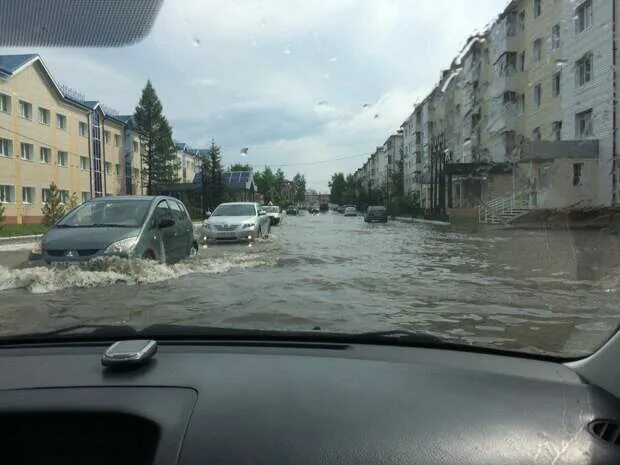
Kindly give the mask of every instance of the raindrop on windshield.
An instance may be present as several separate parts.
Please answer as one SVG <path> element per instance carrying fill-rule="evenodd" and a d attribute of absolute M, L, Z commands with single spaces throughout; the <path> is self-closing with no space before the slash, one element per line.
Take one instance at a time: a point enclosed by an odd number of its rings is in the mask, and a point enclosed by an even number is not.
<path fill-rule="evenodd" d="M 194 47 L 198 47 L 202 44 L 201 43 L 200 39 L 196 38 L 193 38 L 193 45 Z"/>

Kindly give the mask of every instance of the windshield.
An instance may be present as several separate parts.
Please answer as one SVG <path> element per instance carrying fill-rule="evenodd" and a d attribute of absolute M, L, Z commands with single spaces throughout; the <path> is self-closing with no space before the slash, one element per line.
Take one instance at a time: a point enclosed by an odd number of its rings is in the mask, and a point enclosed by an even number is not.
<path fill-rule="evenodd" d="M 232 204 L 230 205 L 221 205 L 216 208 L 212 216 L 252 216 L 256 215 L 256 210 L 254 205 L 244 204 Z"/>
<path fill-rule="evenodd" d="M 98 227 L 119 226 L 136 228 L 141 227 L 150 208 L 151 202 L 147 200 L 108 200 L 106 201 L 94 201 L 88 202 L 80 206 L 71 212 L 58 223 L 57 226 L 64 227 Z"/>
<path fill-rule="evenodd" d="M 44 21 L 64 19 L 79 27 L 87 17 L 103 27 L 68 35 L 66 23 L 45 24 L 47 34 L 41 34 L 41 21 L 3 21 L 21 26 L 0 46 L 0 337 L 45 331 L 77 324 L 103 324 L 145 327 L 155 324 L 309 332 L 317 338 L 328 332 L 354 333 L 400 331 L 429 334 L 445 342 L 545 356 L 579 357 L 591 354 L 613 334 L 620 321 L 620 104 L 620 73 L 615 71 L 619 28 L 617 3 L 607 0 L 340 0 L 320 1 L 244 0 L 157 0 L 162 9 L 145 14 L 140 3 L 123 11 L 121 25 L 105 16 L 119 1 L 86 16 L 80 8 L 92 2 L 56 2 L 59 10 Z M 148 229 L 130 231 L 141 226 L 152 209 Z M 122 39 L 135 26 L 135 40 Z M 152 27 L 142 22 L 153 15 Z"/>

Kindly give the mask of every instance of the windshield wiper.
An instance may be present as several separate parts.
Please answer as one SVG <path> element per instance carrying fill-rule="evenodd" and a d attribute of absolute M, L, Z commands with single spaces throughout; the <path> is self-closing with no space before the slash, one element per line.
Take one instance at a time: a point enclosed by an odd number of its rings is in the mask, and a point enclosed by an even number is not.
<path fill-rule="evenodd" d="M 400 345 L 405 346 L 445 346 L 450 344 L 438 337 L 427 334 L 402 330 L 380 331 L 357 333 L 325 332 L 316 329 L 311 331 L 263 330 L 167 324 L 155 324 L 139 329 L 126 325 L 81 324 L 44 332 L 0 337 L 0 343 L 33 342 L 66 340 L 64 341 L 139 338 L 147 338 L 165 341 L 259 341 L 356 344 Z"/>

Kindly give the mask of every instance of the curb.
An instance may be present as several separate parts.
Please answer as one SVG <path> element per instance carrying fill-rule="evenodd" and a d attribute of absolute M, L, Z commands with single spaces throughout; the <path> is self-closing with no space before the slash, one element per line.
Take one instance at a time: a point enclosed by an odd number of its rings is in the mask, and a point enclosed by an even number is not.
<path fill-rule="evenodd" d="M 451 223 L 443 221 L 435 220 L 429 220 L 421 218 L 399 217 L 394 217 L 395 220 L 407 223 L 423 223 L 427 224 L 444 225 L 450 225 Z"/>
<path fill-rule="evenodd" d="M 1 237 L 0 240 L 0 244 L 5 244 L 25 242 L 31 242 L 37 239 L 39 239 L 43 237 L 43 233 L 38 235 L 25 235 L 21 236 Z"/>

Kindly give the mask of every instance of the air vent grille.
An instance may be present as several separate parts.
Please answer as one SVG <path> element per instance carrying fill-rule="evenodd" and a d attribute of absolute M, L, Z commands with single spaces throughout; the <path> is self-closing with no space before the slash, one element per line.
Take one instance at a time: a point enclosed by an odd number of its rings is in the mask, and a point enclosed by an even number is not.
<path fill-rule="evenodd" d="M 620 446 L 620 423 L 609 420 L 595 420 L 589 424 L 588 428 L 591 434 L 603 441 L 616 446 Z"/>

